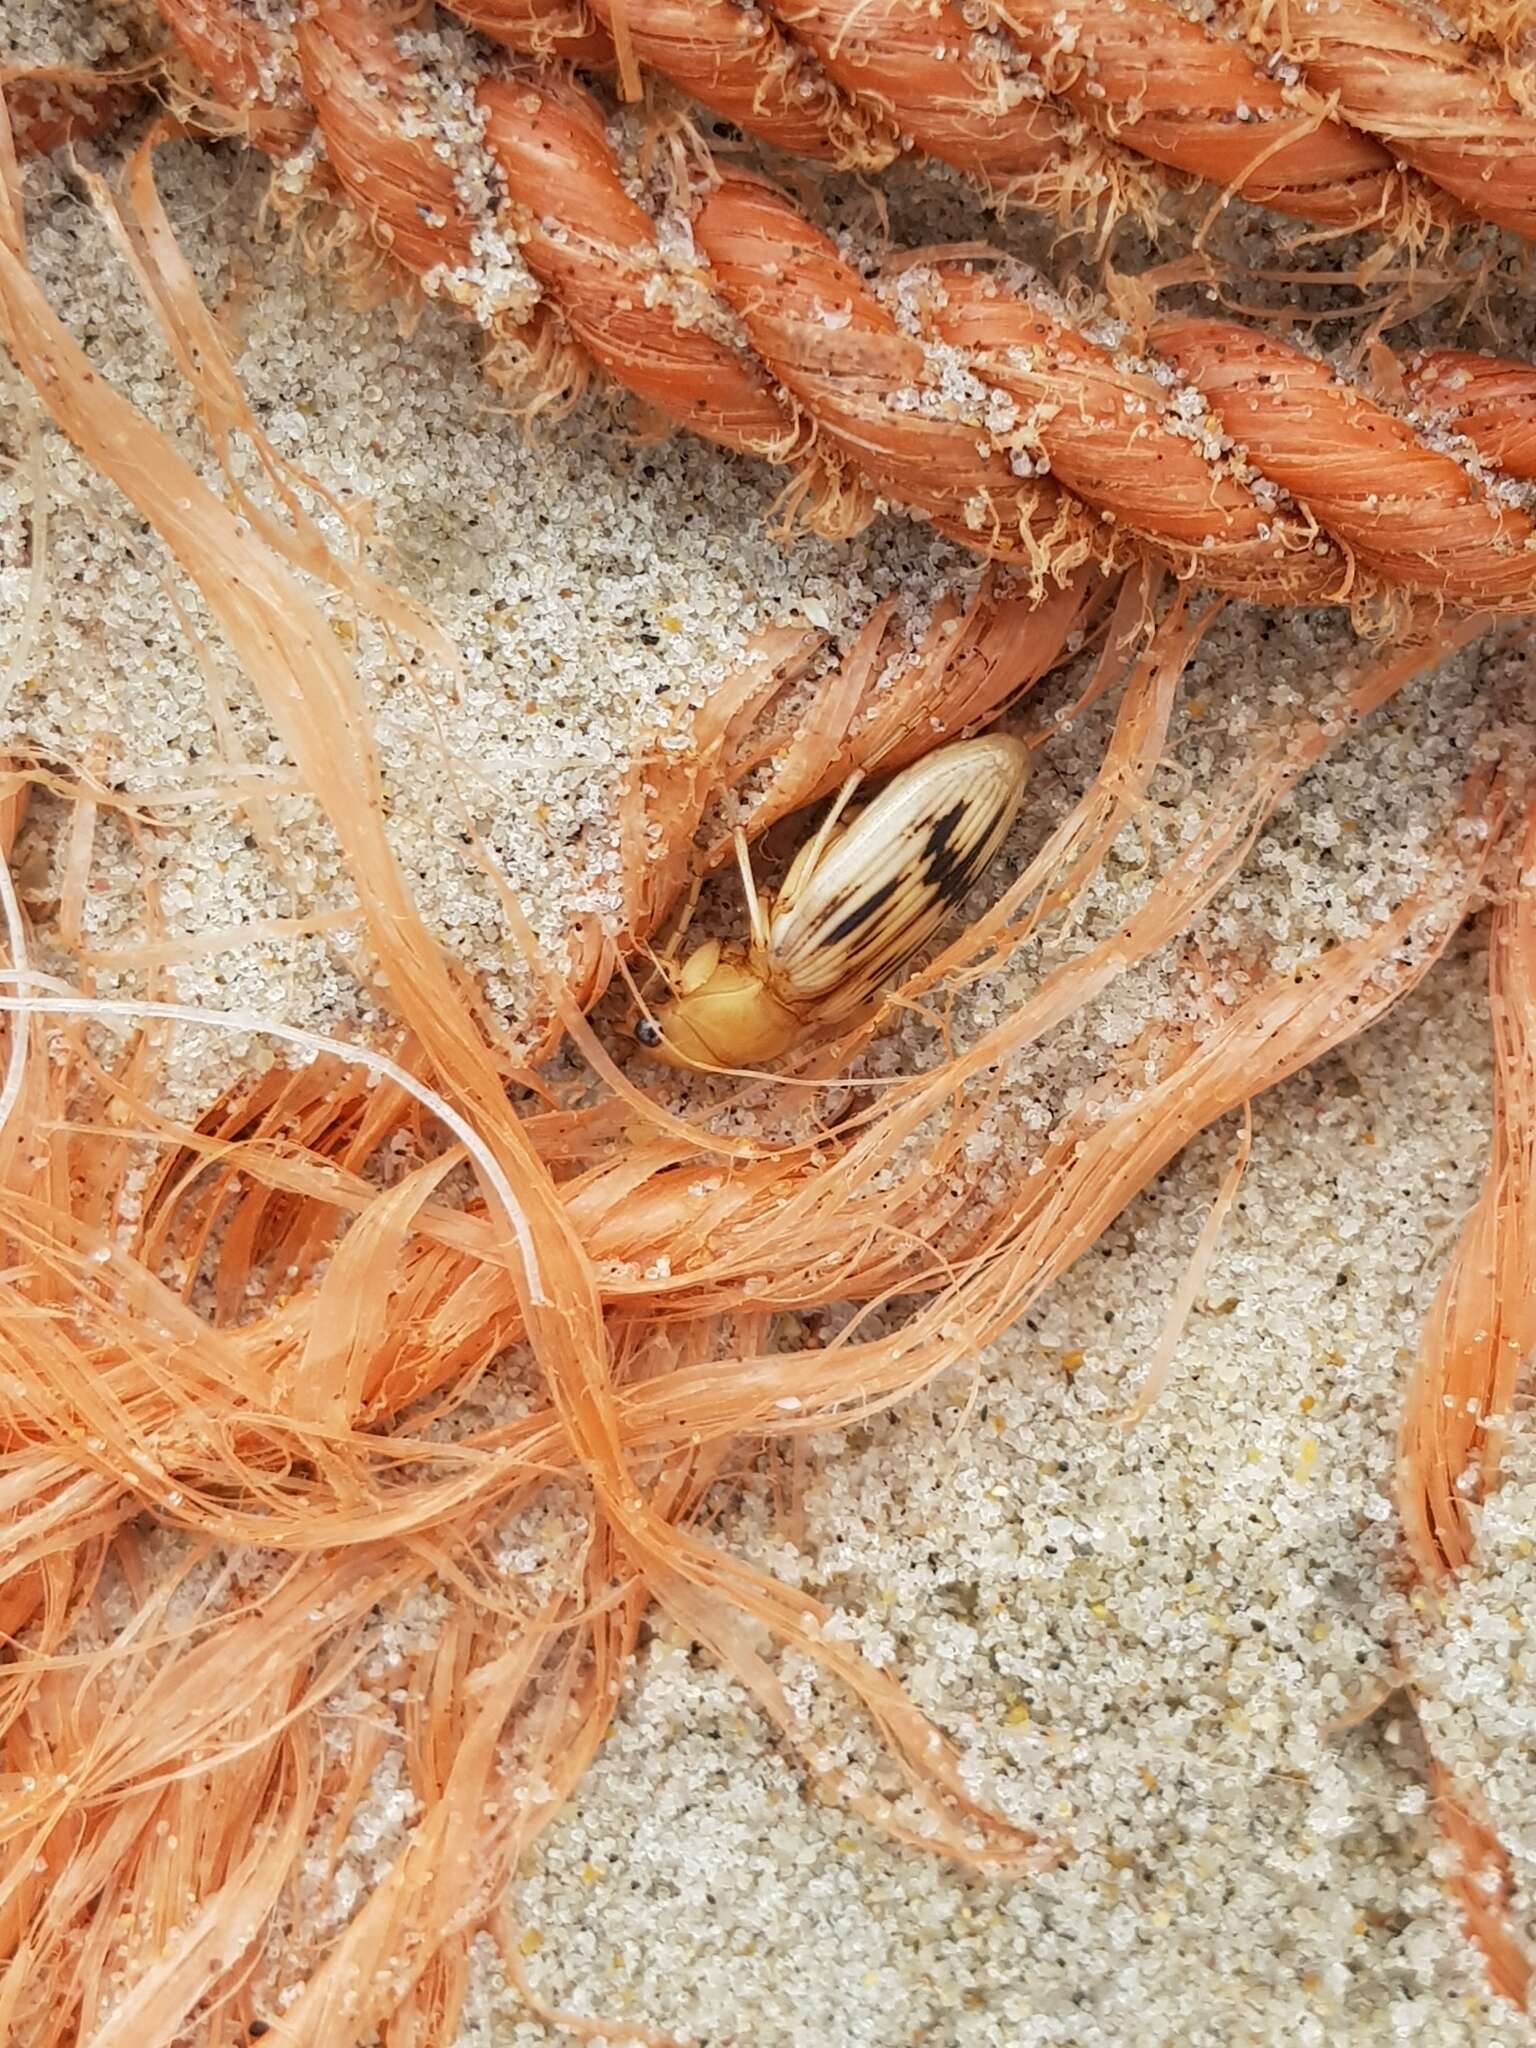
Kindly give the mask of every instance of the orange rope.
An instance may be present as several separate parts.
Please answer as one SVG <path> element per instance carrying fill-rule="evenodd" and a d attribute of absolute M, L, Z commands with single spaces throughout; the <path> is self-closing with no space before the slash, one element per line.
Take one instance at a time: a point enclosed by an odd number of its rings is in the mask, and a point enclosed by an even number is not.
<path fill-rule="evenodd" d="M 1334 118 L 1321 103 L 1270 76 L 1239 42 L 1190 20 L 1164 0 L 1121 0 L 1111 8 L 1086 0 L 996 0 L 995 10 L 1044 70 L 1052 86 L 1086 117 L 1106 126 L 1126 146 L 1171 169 L 1189 172 L 1289 215 L 1346 228 L 1387 222 L 1404 203 L 1405 187 L 1387 151 Z"/>
<path fill-rule="evenodd" d="M 1167 0 L 989 0 L 989 27 L 980 32 L 955 0 L 772 0 L 746 12 L 724 0 L 624 0 L 625 26 L 639 58 L 719 114 L 782 147 L 851 162 L 826 111 L 841 94 L 844 128 L 856 107 L 884 115 L 910 146 L 1006 188 L 1091 153 L 1100 190 L 1121 153 L 1132 153 L 1293 216 L 1339 228 L 1398 227 L 1469 215 L 1536 235 L 1536 122 L 1519 95 L 1513 58 L 1433 34 L 1393 0 L 1342 0 L 1324 11 L 1277 7 L 1272 0 L 1223 0 L 1214 23 L 1198 24 Z M 509 46 L 540 55 L 550 47 L 540 0 L 517 0 L 520 27 L 502 34 Z M 806 106 L 773 86 L 754 96 L 764 63 L 805 84 L 804 54 L 819 65 Z M 608 19 L 615 0 L 591 0 L 595 14 Z M 476 20 L 486 0 L 458 10 Z"/>
<path fill-rule="evenodd" d="M 568 0 L 563 6 L 556 0 L 463 0 L 453 9 L 461 19 L 485 35 L 523 54 L 606 68 L 616 62 L 612 40 L 584 0 Z"/>
<path fill-rule="evenodd" d="M 1523 480 L 1536 480 L 1536 367 L 1464 350 L 1439 350 L 1408 361 L 1404 378 L 1415 404 L 1469 439 L 1488 462 Z"/>
<path fill-rule="evenodd" d="M 538 347 L 539 376 L 571 378 L 570 351 L 553 351 L 554 313 L 592 361 L 666 417 L 727 446 L 798 464 L 797 494 L 824 530 L 850 531 L 877 495 L 916 510 L 980 553 L 1027 568 L 1041 588 L 1092 562 L 1114 567 L 1143 551 L 1222 591 L 1265 602 L 1347 602 L 1359 609 L 1420 598 L 1504 614 L 1536 612 L 1536 526 L 1511 485 L 1529 459 L 1499 400 L 1459 406 L 1460 458 L 1439 423 L 1384 404 L 1296 345 L 1227 321 L 1164 319 L 1142 354 L 1087 336 L 1027 278 L 1003 266 L 942 258 L 868 283 L 779 191 L 753 176 L 721 174 L 668 239 L 691 238 L 695 255 L 665 255 L 653 219 L 626 187 L 601 112 L 574 81 L 536 73 L 478 83 L 484 138 L 509 195 L 500 223 L 547 296 L 520 337 Z M 300 71 L 336 177 L 392 255 L 418 278 L 473 264 L 476 221 L 414 93 L 411 69 L 385 22 L 360 0 L 319 0 L 297 27 Z M 1403 387 L 1443 414 L 1454 359 L 1433 356 L 1408 367 Z M 1490 359 L 1466 392 L 1493 378 L 1528 392 L 1531 371 Z M 1512 477 L 1487 470 L 1509 455 Z"/>
<path fill-rule="evenodd" d="M 1450 194 L 1467 212 L 1528 236 L 1536 236 L 1536 115 L 1521 107 L 1498 57 L 1445 38 L 1392 0 L 1331 0 L 1327 8 L 1276 7 L 1275 0 L 1222 0 L 1221 13 L 1244 18 L 1249 37 L 1268 57 L 1295 65 L 1311 88 L 1335 104 L 1342 119 L 1383 142 L 1390 153 Z"/>
<path fill-rule="evenodd" d="M 240 111 L 250 143 L 277 156 L 298 148 L 313 127 L 313 117 L 289 68 L 283 63 L 268 31 L 226 0 L 157 0 L 159 11 L 198 79 L 213 81 L 224 104 Z"/>
<path fill-rule="evenodd" d="M 637 89 L 637 61 L 735 125 L 788 151 L 857 169 L 879 169 L 905 150 L 936 157 L 1008 196 L 1055 211 L 1113 214 L 1130 200 L 1149 211 L 1156 192 L 1139 159 L 1294 217 L 1340 229 L 1379 228 L 1417 240 L 1429 226 L 1475 217 L 1536 236 L 1536 44 L 1518 39 L 1519 21 L 1466 0 L 1467 38 L 1441 38 L 1390 0 L 1351 0 L 1302 16 L 1269 0 L 1223 0 L 1215 24 L 1194 23 L 1168 0 L 988 0 L 990 25 L 978 29 L 956 0 L 665 0 L 452 0 L 456 18 L 519 54 L 618 72 L 627 93 Z M 279 155 L 295 149 L 311 127 L 293 66 L 264 22 L 226 0 L 155 0 L 180 54 L 240 112 L 250 141 Z M 117 74 L 0 66 L 19 148 L 38 154 L 99 130 L 131 106 L 148 62 Z M 413 2 L 377 11 L 381 25 L 409 21 Z"/>

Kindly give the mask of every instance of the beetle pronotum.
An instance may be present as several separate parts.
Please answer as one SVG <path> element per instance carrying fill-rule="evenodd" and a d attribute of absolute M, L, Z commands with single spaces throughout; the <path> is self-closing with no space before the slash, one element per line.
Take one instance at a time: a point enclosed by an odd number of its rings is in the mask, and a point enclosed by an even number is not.
<path fill-rule="evenodd" d="M 669 976 L 670 996 L 656 1018 L 642 1018 L 635 1035 L 661 1060 L 687 1068 L 743 1068 L 775 1060 L 815 1027 L 850 1014 L 912 956 L 971 889 L 998 850 L 1018 809 L 1031 762 L 1028 748 L 1009 735 L 991 734 L 944 747 L 900 773 L 853 820 L 842 819 L 860 778 L 847 782 L 823 823 L 794 859 L 776 897 L 756 889 L 743 837 L 737 836 L 752 936 L 745 947 L 708 940 Z"/>

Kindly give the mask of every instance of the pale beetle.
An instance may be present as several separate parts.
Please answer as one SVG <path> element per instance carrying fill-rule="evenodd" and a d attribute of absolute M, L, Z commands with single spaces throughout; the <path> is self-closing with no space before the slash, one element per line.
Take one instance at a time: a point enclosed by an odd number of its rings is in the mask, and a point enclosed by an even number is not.
<path fill-rule="evenodd" d="M 1030 750 L 1018 739 L 995 733 L 945 746 L 902 771 L 851 821 L 843 818 L 860 778 L 849 779 L 820 827 L 795 857 L 775 897 L 756 888 L 743 835 L 737 841 L 751 927 L 746 947 L 707 940 L 668 976 L 670 995 L 655 1018 L 643 1017 L 635 1032 L 640 1042 L 668 1064 L 689 1068 L 748 1068 L 777 1059 L 815 1028 L 851 1014 L 914 955 L 969 892 L 999 849 L 1018 810 L 1030 766 Z"/>

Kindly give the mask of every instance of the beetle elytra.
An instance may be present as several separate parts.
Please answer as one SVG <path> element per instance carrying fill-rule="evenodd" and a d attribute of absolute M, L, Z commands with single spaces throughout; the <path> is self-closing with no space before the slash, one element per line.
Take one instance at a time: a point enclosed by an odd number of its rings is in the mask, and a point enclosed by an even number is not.
<path fill-rule="evenodd" d="M 685 1068 L 747 1068 L 775 1060 L 816 1027 L 852 1013 L 914 955 L 969 892 L 1000 847 L 1017 811 L 1031 764 L 1028 747 L 1010 736 L 990 734 L 943 747 L 899 773 L 854 819 L 843 819 L 859 778 L 847 782 L 823 823 L 795 857 L 775 897 L 756 890 L 743 837 L 737 835 L 752 935 L 746 947 L 707 940 L 670 976 L 669 998 L 654 1019 L 642 1019 L 636 1037 L 662 1061 Z"/>

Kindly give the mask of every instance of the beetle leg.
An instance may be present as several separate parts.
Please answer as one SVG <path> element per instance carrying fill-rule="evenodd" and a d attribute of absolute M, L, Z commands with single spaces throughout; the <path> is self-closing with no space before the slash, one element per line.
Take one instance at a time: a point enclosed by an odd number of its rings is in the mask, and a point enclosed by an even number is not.
<path fill-rule="evenodd" d="M 660 953 L 642 940 L 637 949 L 649 963 L 651 971 L 643 987 L 637 987 L 620 958 L 619 966 L 639 1006 L 645 1015 L 645 994 L 658 977 L 669 993 L 675 988 L 677 980 L 677 958 L 681 944 L 691 922 L 702 892 L 703 876 L 695 875 L 675 925 Z"/>
<path fill-rule="evenodd" d="M 753 946 L 759 949 L 766 948 L 768 941 L 768 923 L 761 895 L 756 885 L 750 851 L 744 830 L 738 825 L 734 835 L 736 857 L 743 884 Z"/>
<path fill-rule="evenodd" d="M 693 994 L 708 983 L 715 973 L 721 959 L 722 945 L 718 938 L 707 941 L 691 954 L 675 978 L 675 995 L 682 996 Z"/>
<path fill-rule="evenodd" d="M 842 816 L 863 778 L 862 770 L 855 770 L 845 782 L 814 836 L 797 854 L 789 869 L 775 904 L 775 911 L 786 911 L 809 885 Z"/>

